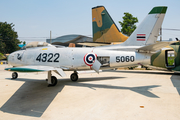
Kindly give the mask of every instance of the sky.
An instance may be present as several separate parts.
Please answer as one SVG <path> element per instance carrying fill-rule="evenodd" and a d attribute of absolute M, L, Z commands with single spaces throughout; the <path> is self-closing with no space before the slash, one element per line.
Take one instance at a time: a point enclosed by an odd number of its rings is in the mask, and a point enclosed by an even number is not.
<path fill-rule="evenodd" d="M 92 12 L 91 14 L 92 7 L 99 6 L 105 6 L 105 7 L 109 13 L 119 29 L 122 29 L 118 21 L 122 21 L 122 17 L 124 16 L 124 12 L 128 12 L 134 16 L 138 18 L 139 22 L 136 25 L 138 26 L 143 20 L 151 10 L 154 6 L 167 6 L 168 8 L 162 26 L 162 28 L 176 29 L 180 29 L 180 0 L 120 0 L 0 0 L 0 22 L 14 23 L 14 30 L 18 33 L 18 39 L 21 41 L 31 42 L 34 41 L 46 41 L 47 38 L 50 38 L 50 31 L 52 32 L 51 36 L 54 38 L 64 35 L 73 34 L 78 34 L 87 36 L 92 37 Z M 162 38 L 165 40 L 172 38 L 174 41 L 176 37 L 180 39 L 180 31 L 166 30 L 162 30 Z"/>

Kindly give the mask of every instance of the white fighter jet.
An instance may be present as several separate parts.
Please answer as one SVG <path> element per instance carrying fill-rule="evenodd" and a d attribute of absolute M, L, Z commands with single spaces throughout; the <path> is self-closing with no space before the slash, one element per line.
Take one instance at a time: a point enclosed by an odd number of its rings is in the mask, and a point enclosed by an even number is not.
<path fill-rule="evenodd" d="M 153 54 L 150 52 L 158 50 L 170 44 L 169 42 L 160 42 L 156 43 L 157 38 L 166 12 L 167 8 L 166 6 L 161 6 L 159 7 L 154 7 L 148 14 L 144 20 L 124 43 L 115 45 L 111 45 L 99 47 L 85 48 L 87 47 L 59 47 L 43 42 L 35 42 L 27 44 L 24 50 L 21 50 L 11 53 L 8 58 L 8 63 L 14 67 L 10 68 L 6 68 L 5 70 L 10 71 L 14 71 L 12 74 L 12 79 L 16 79 L 18 76 L 17 72 L 41 72 L 48 71 L 48 84 L 54 87 L 57 83 L 57 78 L 51 75 L 51 70 L 58 74 L 62 77 L 66 76 L 65 71 L 74 71 L 70 77 L 73 82 L 78 80 L 78 71 L 87 70 L 93 70 L 98 73 L 100 69 L 109 69 L 127 66 L 133 66 L 139 64 L 145 65 L 150 63 L 150 56 Z"/>

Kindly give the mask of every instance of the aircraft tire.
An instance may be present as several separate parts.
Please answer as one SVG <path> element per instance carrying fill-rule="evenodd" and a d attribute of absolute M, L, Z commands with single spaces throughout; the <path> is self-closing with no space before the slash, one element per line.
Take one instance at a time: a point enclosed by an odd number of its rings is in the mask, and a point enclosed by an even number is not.
<path fill-rule="evenodd" d="M 55 76 L 51 76 L 51 81 L 52 85 L 51 83 L 50 86 L 55 86 L 57 83 L 57 78 Z"/>
<path fill-rule="evenodd" d="M 17 72 L 13 72 L 12 75 L 12 79 L 16 79 L 18 76 Z"/>
<path fill-rule="evenodd" d="M 73 82 L 76 82 L 78 80 L 78 76 L 77 73 L 72 73 L 70 77 Z"/>

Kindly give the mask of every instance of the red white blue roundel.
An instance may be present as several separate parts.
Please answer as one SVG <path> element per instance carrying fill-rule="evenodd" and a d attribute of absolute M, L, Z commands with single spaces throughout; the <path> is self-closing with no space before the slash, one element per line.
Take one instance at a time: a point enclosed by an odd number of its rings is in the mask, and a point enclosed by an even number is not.
<path fill-rule="evenodd" d="M 91 66 L 92 66 L 95 61 L 97 57 L 98 56 L 94 53 L 87 53 L 84 57 L 84 61 L 86 65 Z"/>

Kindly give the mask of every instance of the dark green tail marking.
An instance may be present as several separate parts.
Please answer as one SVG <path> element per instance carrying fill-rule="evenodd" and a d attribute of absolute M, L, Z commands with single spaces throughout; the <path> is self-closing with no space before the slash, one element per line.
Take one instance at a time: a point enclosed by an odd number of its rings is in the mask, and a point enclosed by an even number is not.
<path fill-rule="evenodd" d="M 165 6 L 161 6 L 159 7 L 155 7 L 148 13 L 151 14 L 165 14 L 167 9 L 167 7 Z"/>

